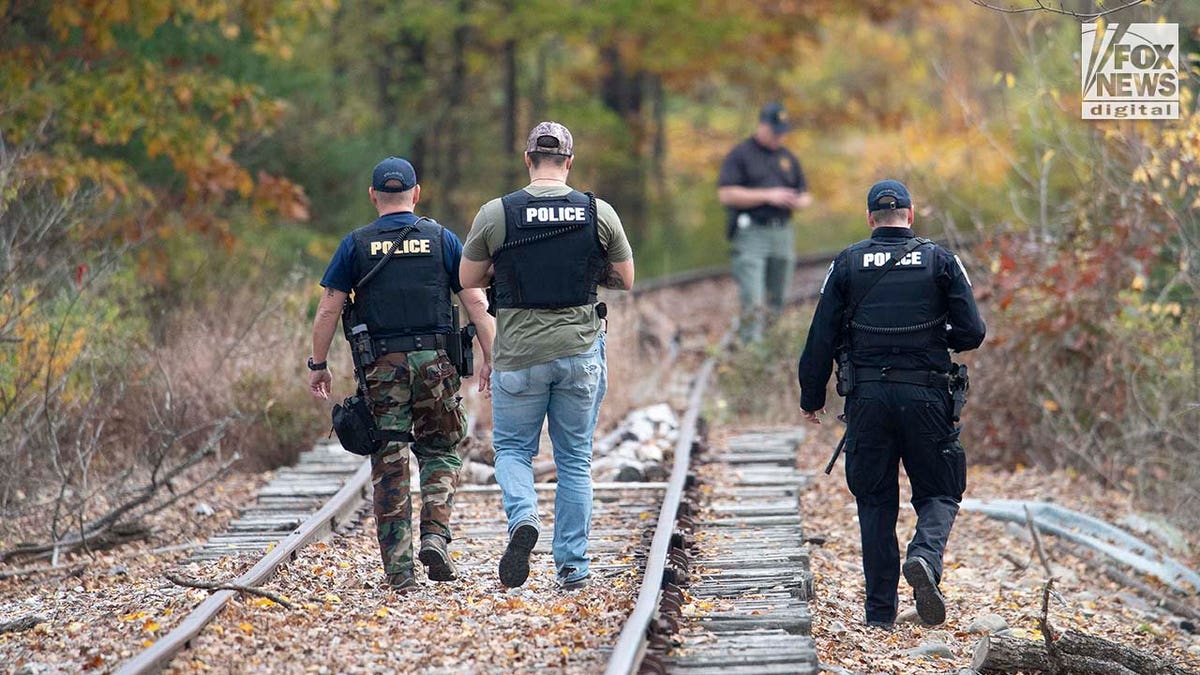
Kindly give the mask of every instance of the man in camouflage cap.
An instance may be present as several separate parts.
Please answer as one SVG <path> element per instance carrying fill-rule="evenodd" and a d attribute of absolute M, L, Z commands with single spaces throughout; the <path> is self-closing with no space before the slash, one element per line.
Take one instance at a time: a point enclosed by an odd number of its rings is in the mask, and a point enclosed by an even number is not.
<path fill-rule="evenodd" d="M 558 580 L 565 589 L 578 589 L 590 583 L 589 539 L 592 501 L 591 462 L 594 429 L 607 384 L 603 303 L 597 304 L 597 286 L 628 291 L 634 282 L 633 254 L 617 213 L 606 201 L 571 188 L 566 182 L 575 157 L 572 135 L 564 125 L 549 120 L 534 126 L 528 137 L 524 160 L 531 182 L 524 188 L 482 205 L 465 243 L 460 279 L 464 287 L 484 287 L 494 282 L 497 329 L 493 400 L 493 437 L 496 474 L 508 523 L 509 542 L 498 564 L 498 578 L 507 587 L 523 586 L 530 574 L 530 557 L 541 533 L 532 462 L 547 418 L 556 469 L 555 518 L 551 548 Z"/>
<path fill-rule="evenodd" d="M 380 218 L 344 237 L 320 284 L 325 288 L 313 327 L 313 356 L 309 359 L 310 391 L 315 398 L 328 400 L 331 378 L 325 362 L 342 307 L 353 290 L 356 316 L 368 329 L 377 359 L 366 367 L 365 378 L 378 427 L 391 438 L 383 449 L 371 456 L 377 534 L 388 584 L 401 592 L 417 586 L 413 571 L 412 503 L 410 494 L 409 443 L 419 463 L 422 496 L 419 555 L 431 581 L 452 581 L 458 576 L 447 547 L 451 539 L 450 517 L 461 461 L 455 449 L 466 433 L 465 413 L 458 392 L 461 377 L 445 352 L 450 340 L 460 339 L 453 332 L 451 293 L 457 293 L 478 331 L 484 362 L 479 371 L 479 391 L 490 393 L 491 346 L 495 328 L 482 290 L 461 288 L 458 281 L 462 245 L 454 234 L 429 218 L 417 218 L 412 211 L 421 194 L 413 166 L 403 158 L 389 157 L 376 166 L 368 195 Z M 360 281 L 391 251 L 391 255 L 366 285 Z"/>

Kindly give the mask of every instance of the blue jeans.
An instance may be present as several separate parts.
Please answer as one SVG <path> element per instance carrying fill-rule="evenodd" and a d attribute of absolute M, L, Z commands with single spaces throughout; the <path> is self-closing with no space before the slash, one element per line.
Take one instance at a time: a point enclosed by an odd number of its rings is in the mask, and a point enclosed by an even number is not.
<path fill-rule="evenodd" d="M 493 433 L 496 479 L 500 487 L 510 535 L 520 525 L 528 523 L 538 527 L 539 521 L 532 463 L 537 453 L 544 420 L 549 419 L 549 431 L 557 473 L 552 551 L 557 573 L 564 582 L 576 581 L 589 574 L 588 540 L 590 528 L 592 500 L 591 464 L 594 432 L 600 405 L 606 390 L 605 336 L 602 332 L 588 351 L 518 370 L 493 372 Z"/>

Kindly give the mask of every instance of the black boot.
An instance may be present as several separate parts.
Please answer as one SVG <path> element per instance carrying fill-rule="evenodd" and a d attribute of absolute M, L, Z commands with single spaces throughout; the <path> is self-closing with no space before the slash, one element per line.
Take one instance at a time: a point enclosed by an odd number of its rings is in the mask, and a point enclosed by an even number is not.
<path fill-rule="evenodd" d="M 945 621 L 945 602 L 934 578 L 933 572 L 929 565 L 923 558 L 913 557 L 905 561 L 902 567 L 904 577 L 913 589 L 915 602 L 918 615 L 925 624 L 932 625 L 939 625 Z"/>
<path fill-rule="evenodd" d="M 517 527 L 510 539 L 499 564 L 499 577 L 504 586 L 511 588 L 523 585 L 528 578 L 530 554 L 535 546 L 539 535 L 537 527 L 527 523 Z"/>
<path fill-rule="evenodd" d="M 431 533 L 422 535 L 418 559 L 427 567 L 427 574 L 430 580 L 442 582 L 447 581 L 453 581 L 457 579 L 456 569 L 448 550 L 446 538 L 441 535 Z"/>
<path fill-rule="evenodd" d="M 418 587 L 418 584 L 411 569 L 406 571 L 390 574 L 387 577 L 388 584 L 391 589 L 399 593 L 406 593 Z"/>

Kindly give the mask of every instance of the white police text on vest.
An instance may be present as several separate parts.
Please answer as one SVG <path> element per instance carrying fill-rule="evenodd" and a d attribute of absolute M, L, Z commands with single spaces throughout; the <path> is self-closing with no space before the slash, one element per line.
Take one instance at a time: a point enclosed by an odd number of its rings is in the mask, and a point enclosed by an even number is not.
<path fill-rule="evenodd" d="M 586 207 L 525 207 L 525 222 L 530 223 L 540 222 L 545 223 L 558 222 L 577 223 L 586 221 Z"/>
<path fill-rule="evenodd" d="M 863 254 L 862 263 L 862 268 L 878 268 L 884 266 L 892 257 L 892 252 L 868 252 Z M 898 267 L 920 267 L 924 265 L 924 261 L 922 251 L 914 250 L 905 255 L 896 265 Z"/>
<path fill-rule="evenodd" d="M 405 255 L 426 254 L 430 253 L 431 240 L 427 239 L 407 239 L 401 242 L 400 246 L 394 255 Z M 392 249 L 394 241 L 387 240 L 370 242 L 370 256 L 385 255 Z"/>

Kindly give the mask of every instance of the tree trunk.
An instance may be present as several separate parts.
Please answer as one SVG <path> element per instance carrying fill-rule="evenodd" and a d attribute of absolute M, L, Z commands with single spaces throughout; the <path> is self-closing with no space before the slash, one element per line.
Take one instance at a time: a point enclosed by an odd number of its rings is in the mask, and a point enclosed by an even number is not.
<path fill-rule="evenodd" d="M 502 173 L 504 184 L 500 191 L 505 192 L 515 189 L 520 179 L 518 160 L 516 156 L 518 152 L 518 111 L 519 99 L 517 61 L 517 43 L 515 39 L 505 40 L 502 48 L 505 66 L 505 109 L 504 134 L 500 150 L 502 154 L 505 169 Z"/>
<path fill-rule="evenodd" d="M 1053 642 L 1060 656 L 1060 675 L 1148 675 L 1152 674 L 1171 675 L 1186 675 L 1187 670 L 1166 659 L 1107 640 L 1069 629 Z M 1045 642 L 1005 636 L 989 635 L 977 642 L 971 667 L 975 670 L 984 673 L 1051 672 Z"/>

